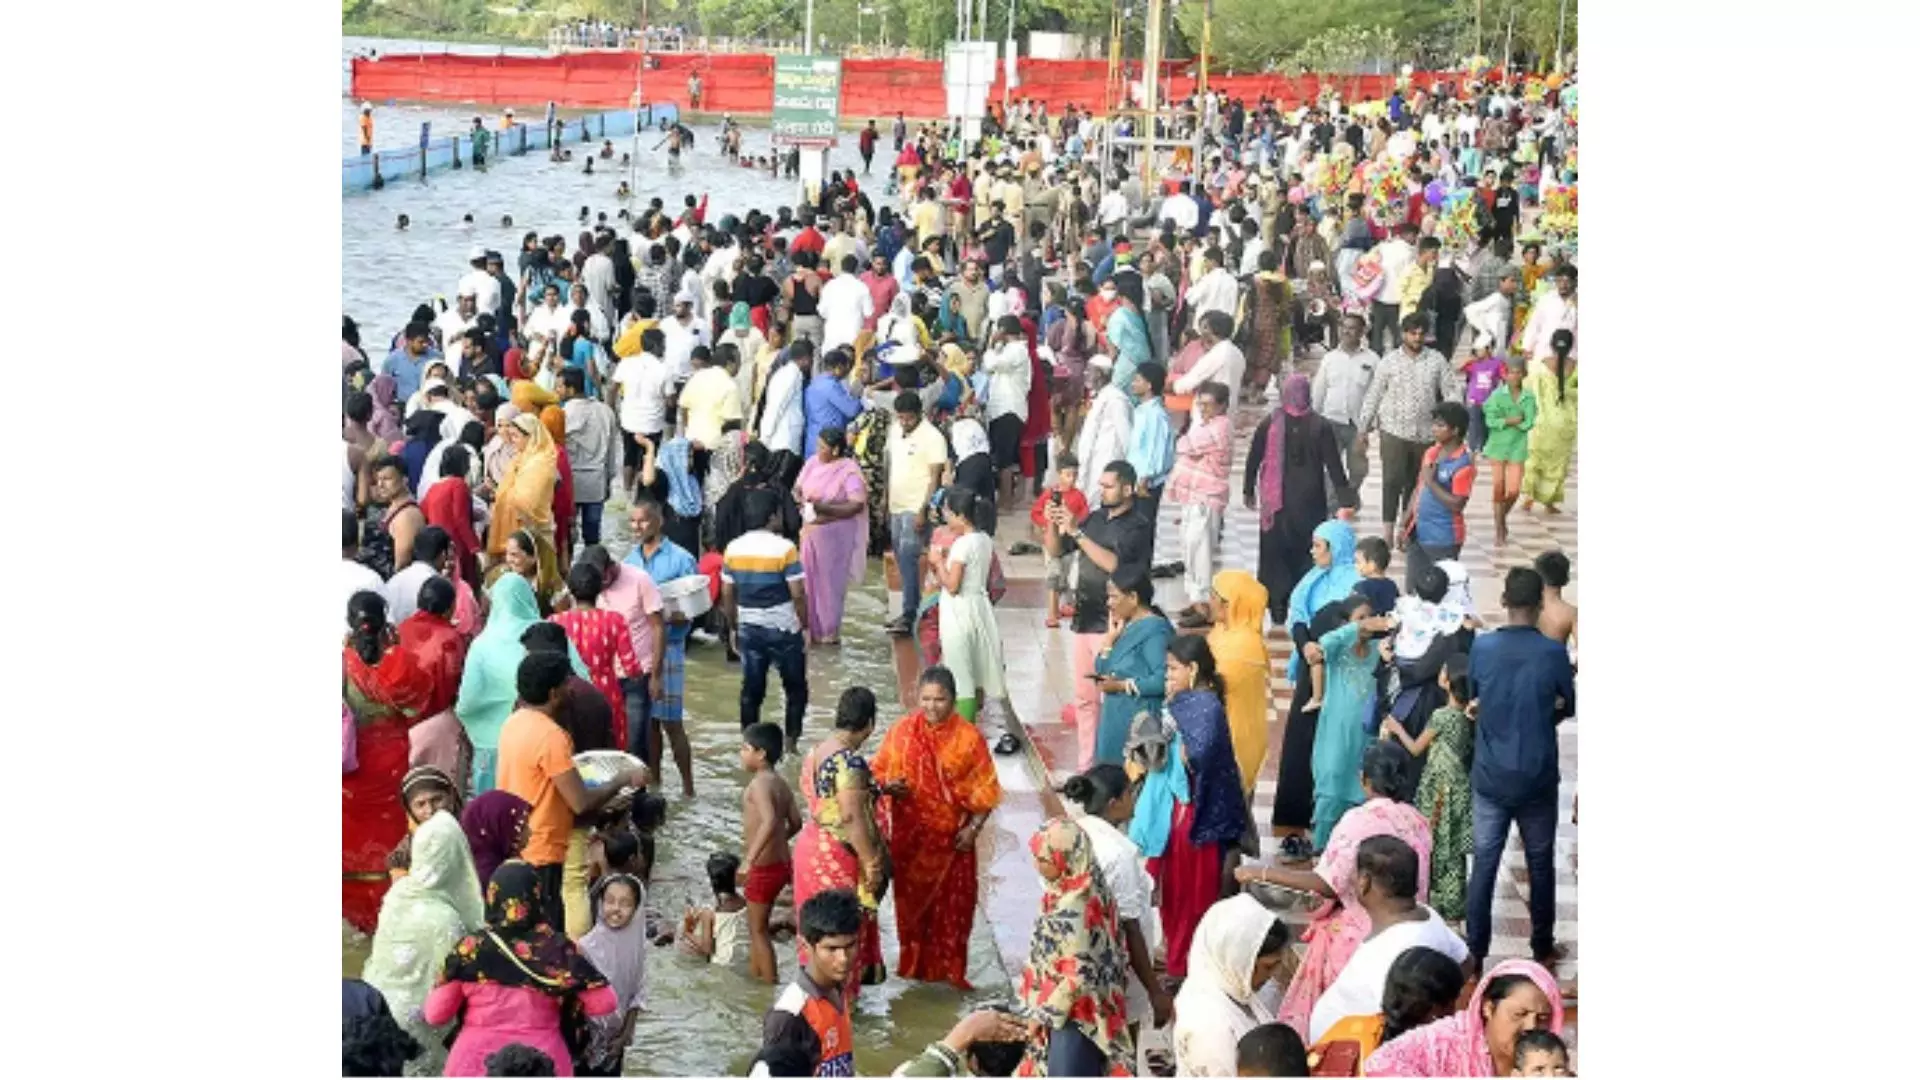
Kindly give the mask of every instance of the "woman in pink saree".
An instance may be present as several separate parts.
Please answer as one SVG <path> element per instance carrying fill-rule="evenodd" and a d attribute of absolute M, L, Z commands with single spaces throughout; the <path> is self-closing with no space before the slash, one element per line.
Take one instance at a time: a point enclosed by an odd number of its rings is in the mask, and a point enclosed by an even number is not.
<path fill-rule="evenodd" d="M 1365 1060 L 1362 1071 L 1368 1076 L 1419 1077 L 1480 1077 L 1513 1075 L 1516 1041 L 1520 1033 L 1543 1027 L 1557 1035 L 1562 1033 L 1564 1014 L 1562 995 L 1551 973 L 1529 960 L 1511 959 L 1494 966 L 1477 987 L 1466 1010 L 1407 1032 L 1382 1046 Z"/>
<path fill-rule="evenodd" d="M 1303 934 L 1307 947 L 1276 1017 L 1306 1040 L 1311 1010 L 1371 931 L 1370 919 L 1354 898 L 1356 852 L 1362 840 L 1389 834 L 1411 845 L 1420 862 L 1416 900 L 1426 903 L 1432 841 L 1431 830 L 1424 816 L 1410 802 L 1417 784 L 1412 756 L 1397 743 L 1375 742 L 1366 752 L 1360 773 L 1365 802 L 1345 813 L 1334 826 L 1325 849 L 1313 871 L 1242 867 L 1235 876 L 1242 883 L 1260 881 L 1326 897 Z"/>
<path fill-rule="evenodd" d="M 841 428 L 826 428 L 818 438 L 818 453 L 807 461 L 796 480 L 796 499 L 803 507 L 799 548 L 805 577 L 810 631 L 815 644 L 837 645 L 847 593 L 863 581 L 869 540 L 866 485 L 858 464 L 849 456 L 847 438 Z"/>

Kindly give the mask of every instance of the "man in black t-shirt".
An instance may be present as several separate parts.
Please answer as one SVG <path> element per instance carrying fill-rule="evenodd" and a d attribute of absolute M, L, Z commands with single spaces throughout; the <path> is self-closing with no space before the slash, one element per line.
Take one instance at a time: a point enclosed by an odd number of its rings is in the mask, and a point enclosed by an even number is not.
<path fill-rule="evenodd" d="M 1072 617 L 1075 699 L 1072 707 L 1079 732 L 1080 771 L 1093 764 L 1100 709 L 1100 694 L 1093 676 L 1095 660 L 1109 627 L 1107 584 L 1111 577 L 1148 571 L 1153 545 L 1153 520 L 1136 508 L 1134 494 L 1138 475 L 1129 463 L 1118 460 L 1107 467 L 1098 480 L 1102 507 L 1076 528 L 1064 505 L 1050 506 L 1047 512 L 1051 525 L 1042 535 L 1047 552 L 1059 558 L 1077 552 L 1078 574 Z"/>
<path fill-rule="evenodd" d="M 1010 223 L 1005 220 L 1005 203 L 996 200 L 992 205 L 992 218 L 979 229 L 980 240 L 986 253 L 988 266 L 1003 267 L 1017 237 Z"/>

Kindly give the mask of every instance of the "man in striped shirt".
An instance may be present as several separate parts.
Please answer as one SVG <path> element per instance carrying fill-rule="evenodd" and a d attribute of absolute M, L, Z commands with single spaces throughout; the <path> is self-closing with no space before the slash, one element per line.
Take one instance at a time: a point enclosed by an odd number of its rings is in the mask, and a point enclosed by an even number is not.
<path fill-rule="evenodd" d="M 742 731 L 759 721 L 761 706 L 766 696 L 769 668 L 778 668 L 785 697 L 785 730 L 788 751 L 793 752 L 801 733 L 808 697 L 805 667 L 804 635 L 807 628 L 807 606 L 803 572 L 797 547 L 778 532 L 782 513 L 776 493 L 756 490 L 746 498 L 746 521 L 757 526 L 726 545 L 722 566 L 722 604 L 735 634 L 735 648 L 742 662 L 740 717 Z"/>

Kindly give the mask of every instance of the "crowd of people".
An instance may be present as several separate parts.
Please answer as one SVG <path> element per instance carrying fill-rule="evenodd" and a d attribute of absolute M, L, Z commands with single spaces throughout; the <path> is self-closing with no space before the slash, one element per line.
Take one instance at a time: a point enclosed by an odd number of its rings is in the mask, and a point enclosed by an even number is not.
<path fill-rule="evenodd" d="M 965 987 L 980 871 L 975 847 L 1003 794 L 980 712 L 1007 690 L 995 605 L 1007 588 L 1003 557 L 1044 556 L 1050 629 L 1070 637 L 1078 772 L 1060 792 L 1078 809 L 1026 839 L 1042 897 L 1015 1003 L 966 1015 L 903 1075 L 1131 1073 L 1145 1031 L 1169 1028 L 1180 1075 L 1567 1075 L 1552 866 L 1560 787 L 1556 726 L 1574 712 L 1570 562 L 1554 551 L 1506 572 L 1499 629 L 1481 624 L 1461 556 L 1478 470 L 1492 469 L 1498 548 L 1513 512 L 1557 514 L 1577 431 L 1577 238 L 1534 204 L 1575 182 L 1578 82 L 1558 76 L 1401 87 L 1379 102 L 1189 100 L 1203 152 L 1144 164 L 1082 111 L 1016 107 L 970 144 L 948 126 L 891 124 L 895 160 L 882 189 L 838 171 L 794 207 L 710 215 L 705 197 L 581 218 L 577 242 L 531 230 L 514 256 L 474 247 L 450 308 L 427 306 L 378 342 L 343 320 L 343 916 L 373 941 L 361 979 L 347 982 L 343 1053 L 349 1075 L 617 1074 L 647 1000 L 647 952 L 668 943 L 772 983 L 789 933 L 796 973 L 769 1011 L 753 1067 L 757 1075 L 853 1075 L 852 1003 L 862 988 L 898 978 Z M 670 826 L 663 756 L 695 798 L 685 694 L 689 648 L 739 663 L 741 846 L 708 860 L 715 905 L 670 925 L 648 907 L 656 832 Z M 900 598 L 886 625 L 924 660 L 899 717 L 863 686 L 839 694 L 831 733 L 807 732 L 807 655 L 839 648 L 849 600 L 877 559 Z M 1268 763 L 1268 627 L 1292 639 L 1292 701 L 1275 770 L 1279 861 L 1262 866 L 1252 795 Z M 1518 827 L 1530 875 L 1531 957 L 1490 959 L 1493 887 L 1511 826 Z M 1260 535 L 1255 566 L 1226 566 L 1220 547 L 1236 457 Z M 1357 494 L 1377 436 L 1382 505 L 1363 508 Z M 878 913 L 892 900 L 899 955 L 882 955 Z M 616 558 L 607 510 L 624 513 L 633 547 Z M 1234 417 L 1267 406 L 1242 457 Z M 1155 550 L 1161 510 L 1177 519 L 1177 550 Z M 1279 909 L 1314 904 L 1300 941 Z M 1171 581 L 1187 602 L 1170 616 L 1155 601 Z M 783 715 L 761 720 L 776 673 Z M 796 791 L 777 768 L 800 754 Z"/>

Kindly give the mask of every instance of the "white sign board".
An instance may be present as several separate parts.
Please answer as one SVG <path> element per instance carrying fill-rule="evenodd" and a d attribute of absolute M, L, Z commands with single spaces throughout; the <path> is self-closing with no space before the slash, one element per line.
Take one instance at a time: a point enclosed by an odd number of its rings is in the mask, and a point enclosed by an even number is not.
<path fill-rule="evenodd" d="M 996 76 L 998 42 L 956 42 L 947 43 L 943 78 L 947 99 L 947 115 L 977 121 L 986 115 L 987 96 Z"/>

